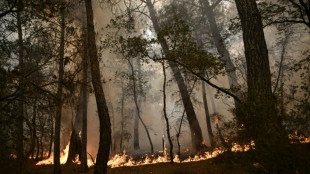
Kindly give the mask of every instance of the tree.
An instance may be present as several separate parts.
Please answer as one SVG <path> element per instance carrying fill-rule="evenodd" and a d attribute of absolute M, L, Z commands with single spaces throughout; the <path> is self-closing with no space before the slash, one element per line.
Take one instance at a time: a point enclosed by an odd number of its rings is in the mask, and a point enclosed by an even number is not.
<path fill-rule="evenodd" d="M 191 133 L 192 140 L 192 144 L 194 151 L 198 151 L 200 150 L 202 146 L 201 147 L 203 141 L 201 129 L 199 125 L 193 105 L 191 101 L 189 93 L 188 93 L 186 85 L 182 76 L 180 70 L 177 65 L 173 62 L 169 61 L 168 63 L 171 68 L 174 77 L 177 83 L 179 89 L 186 113 L 189 122 Z M 149 11 L 151 21 L 152 21 L 155 32 L 157 34 L 158 40 L 163 50 L 163 52 L 167 57 L 169 54 L 169 47 L 164 37 L 160 35 L 161 28 L 157 20 L 156 13 L 154 6 L 151 1 L 152 0 L 146 0 L 146 5 Z"/>
<path fill-rule="evenodd" d="M 60 20 L 61 26 L 61 31 L 60 44 L 59 51 L 58 76 L 58 80 L 57 95 L 56 93 L 57 98 L 57 102 L 55 121 L 55 130 L 54 149 L 54 174 L 59 174 L 61 173 L 60 164 L 60 133 L 61 123 L 62 109 L 62 105 L 63 101 L 62 100 L 63 90 L 64 62 L 64 50 L 65 45 L 64 41 L 65 33 L 65 7 L 63 6 L 62 5 L 60 10 L 61 16 L 61 22 Z"/>
<path fill-rule="evenodd" d="M 236 0 L 236 3 L 242 26 L 243 38 L 247 68 L 247 84 L 248 86 L 247 99 L 243 107 L 244 111 L 243 115 L 237 112 L 237 119 L 241 118 L 241 122 L 244 123 L 247 139 L 252 139 L 255 143 L 255 148 L 257 152 L 257 156 L 266 167 L 276 171 L 288 165 L 284 161 L 280 162 L 275 159 L 283 159 L 285 155 L 290 155 L 289 152 L 285 153 L 282 153 L 286 148 L 289 143 L 287 136 L 282 124 L 282 118 L 277 114 L 275 98 L 272 93 L 271 84 L 271 78 L 267 47 L 266 45 L 261 17 L 256 4 L 255 0 Z M 267 154 L 270 158 L 266 158 Z"/>
<path fill-rule="evenodd" d="M 218 26 L 216 22 L 215 16 L 213 11 L 216 6 L 222 1 L 220 0 L 219 0 L 213 3 L 215 4 L 210 5 L 208 0 L 200 0 L 200 8 L 203 14 L 203 16 L 207 18 L 212 35 L 213 41 L 219 54 L 220 54 L 222 61 L 225 62 L 226 67 L 226 71 L 228 75 L 229 84 L 231 89 L 233 89 L 239 87 L 239 85 L 234 65 L 232 62 L 229 52 L 226 47 L 224 41 L 223 37 L 220 35 L 220 31 Z M 235 104 L 238 104 L 239 102 L 235 100 Z"/>
<path fill-rule="evenodd" d="M 309 4 L 310 4 L 309 0 L 279 0 L 275 1 L 264 1 L 258 4 L 262 14 L 261 14 L 266 26 L 273 25 L 288 25 L 301 24 L 305 26 L 309 29 L 310 27 L 310 8 Z"/>
<path fill-rule="evenodd" d="M 84 36 L 83 49 L 83 58 L 82 62 L 83 68 L 83 81 L 81 90 L 82 90 L 83 99 L 82 106 L 83 110 L 82 117 L 82 134 L 81 155 L 81 171 L 84 172 L 88 169 L 87 160 L 87 118 L 88 98 L 89 94 L 88 89 L 88 71 L 89 67 L 88 62 L 88 55 L 86 31 L 85 32 Z"/>
<path fill-rule="evenodd" d="M 150 144 L 151 149 L 151 153 L 153 153 L 154 152 L 153 145 L 148 129 L 141 116 L 140 113 L 140 111 L 141 113 L 138 99 L 137 88 L 137 84 L 136 79 L 134 73 L 134 68 L 132 63 L 128 58 L 128 62 L 130 66 L 132 74 L 133 90 L 133 95 L 136 108 L 137 114 L 137 115 L 143 126 L 144 127 L 147 134 L 148 139 Z M 135 143 L 139 143 L 135 141 L 139 141 L 139 139 L 134 139 L 134 146 L 135 144 Z M 135 125 L 134 129 L 136 132 L 137 127 L 136 126 L 136 122 L 135 120 Z M 134 133 L 138 133 L 138 129 L 137 132 Z"/>
<path fill-rule="evenodd" d="M 170 153 L 170 162 L 173 163 L 173 145 L 170 133 L 170 126 L 168 117 L 167 113 L 166 94 L 166 80 L 167 82 L 166 78 L 168 77 L 166 75 L 165 64 L 163 60 L 162 64 L 164 77 L 163 88 L 163 110 L 164 116 L 166 123 L 167 135 L 170 146 L 169 155 Z M 163 150 L 165 150 L 164 148 Z"/>
<path fill-rule="evenodd" d="M 99 121 L 100 127 L 99 146 L 94 172 L 96 174 L 107 174 L 107 164 L 109 156 L 111 141 L 111 126 L 109 114 L 106 101 L 103 90 L 101 81 L 100 74 L 99 62 L 97 52 L 95 35 L 93 18 L 92 1 L 90 0 L 85 0 L 86 11 L 87 19 L 87 24 L 88 46 L 88 51 L 90 62 L 92 80 L 92 84 L 94 89 L 96 99 Z"/>

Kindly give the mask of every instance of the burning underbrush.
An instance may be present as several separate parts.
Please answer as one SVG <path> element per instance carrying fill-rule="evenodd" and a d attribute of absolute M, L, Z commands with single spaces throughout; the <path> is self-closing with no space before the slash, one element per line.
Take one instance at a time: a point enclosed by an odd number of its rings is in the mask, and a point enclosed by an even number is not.
<path fill-rule="evenodd" d="M 108 165 L 112 168 L 126 166 L 138 166 L 152 164 L 162 163 L 166 163 L 170 162 L 170 158 L 165 149 L 165 151 L 154 154 L 147 154 L 140 156 L 135 156 L 135 157 L 127 155 L 125 150 L 123 153 L 116 154 L 108 161 Z M 194 156 L 188 156 L 190 157 L 180 159 L 178 155 L 175 154 L 173 158 L 174 158 L 173 162 L 180 163 L 184 163 L 189 162 L 206 160 L 212 158 L 213 158 L 225 152 L 224 148 L 216 148 L 211 151 L 201 153 Z M 230 150 L 234 152 L 247 151 L 254 147 L 254 143 L 251 145 L 240 146 L 240 145 L 236 143 L 235 142 Z M 69 144 L 68 144 L 61 154 L 60 161 L 61 164 L 65 164 L 68 156 Z M 40 161 L 35 165 L 48 165 L 53 164 L 53 156 L 50 157 L 50 158 Z M 88 159 L 88 165 L 89 167 L 94 165 L 95 161 L 95 160 Z M 79 164 L 78 158 L 73 162 Z"/>
<path fill-rule="evenodd" d="M 166 150 L 153 154 L 148 154 L 136 156 L 127 155 L 125 150 L 121 153 L 117 154 L 110 158 L 108 162 L 108 166 L 112 168 L 127 166 L 139 166 L 152 164 L 163 163 L 170 163 L 170 157 Z M 201 161 L 217 157 L 218 155 L 222 154 L 226 151 L 225 148 L 219 147 L 221 148 L 215 148 L 206 152 L 202 152 L 194 156 L 182 157 L 180 158 L 176 153 L 173 158 L 173 161 L 177 163 L 186 163 L 190 162 Z M 233 152 L 245 152 L 251 149 L 255 149 L 255 145 L 254 141 L 250 141 L 252 142 L 247 145 L 242 146 L 237 143 L 232 143 L 231 150 Z M 292 143 L 296 143 L 296 141 L 300 143 L 310 143 L 310 138 L 295 135 L 291 134 L 289 136 L 292 141 Z M 65 164 L 68 156 L 69 144 L 68 144 L 61 154 L 60 161 L 61 164 Z M 53 155 L 50 158 L 40 161 L 35 165 L 48 165 L 53 164 Z M 95 164 L 95 159 L 94 161 L 91 157 L 88 161 L 89 168 Z M 81 164 L 77 157 L 74 163 Z"/>

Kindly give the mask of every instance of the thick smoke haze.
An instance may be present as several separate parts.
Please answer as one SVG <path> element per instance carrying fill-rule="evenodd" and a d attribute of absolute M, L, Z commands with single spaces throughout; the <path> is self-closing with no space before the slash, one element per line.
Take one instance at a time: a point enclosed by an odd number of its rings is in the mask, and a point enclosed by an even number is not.
<path fill-rule="evenodd" d="M 151 62 L 148 64 L 142 64 L 142 72 L 151 71 L 152 76 L 147 78 L 148 83 L 151 87 L 147 93 L 144 100 L 141 105 L 141 115 L 149 130 L 154 146 L 154 150 L 158 151 L 162 150 L 162 136 L 166 133 L 162 110 L 162 93 L 163 77 L 161 64 Z M 101 51 L 101 70 L 104 90 L 108 105 L 111 119 L 112 135 L 117 137 L 112 137 L 112 142 L 116 141 L 116 151 L 122 151 L 119 148 L 119 135 L 121 124 L 121 115 L 118 107 L 122 93 L 121 86 L 116 80 L 115 74 L 120 71 L 119 66 L 120 61 L 127 62 L 106 50 Z M 99 124 L 94 93 L 90 93 L 88 105 L 88 139 L 87 150 L 92 156 L 96 156 L 99 140 Z M 179 100 L 179 95 L 172 96 L 178 89 L 173 79 L 167 88 L 167 109 L 171 125 L 171 129 L 175 151 L 177 150 L 176 133 L 175 128 L 179 126 L 179 121 L 183 111 L 182 106 L 178 107 L 174 104 Z M 217 91 L 213 88 L 207 85 L 207 97 L 209 110 L 211 114 L 215 113 L 224 116 L 226 121 L 232 119 L 232 114 L 230 110 L 233 107 L 234 103 L 232 98 L 216 97 Z M 100 39 L 104 39 L 104 37 L 109 31 L 105 28 L 112 17 L 111 8 L 97 1 L 93 1 L 93 5 L 95 22 L 95 30 L 97 34 L 97 46 L 100 46 Z M 242 37 L 242 32 L 227 39 L 226 42 L 233 61 L 238 68 L 237 70 L 240 76 L 245 77 L 239 79 L 239 84 L 246 85 L 246 74 L 242 64 L 239 60 L 244 58 L 244 51 Z M 279 36 L 274 34 L 277 30 L 273 27 L 266 27 L 265 32 L 266 41 L 269 49 L 270 62 L 274 79 L 279 68 L 275 65 L 280 61 L 281 51 L 276 45 Z M 197 100 L 194 107 L 203 135 L 204 140 L 207 145 L 210 145 L 206 124 L 206 120 L 203 106 L 200 81 L 196 86 L 193 91 L 194 96 Z M 286 52 L 287 57 L 301 55 L 301 51 L 306 50 L 309 46 L 310 41 L 309 36 L 305 34 L 306 38 L 300 33 L 300 40 L 296 39 L 289 44 Z M 134 153 L 133 145 L 133 136 L 135 110 L 124 114 L 129 118 L 125 130 L 132 134 L 129 141 L 124 140 L 123 146 L 128 153 Z M 63 147 L 68 143 L 72 119 L 72 112 L 68 109 L 64 109 L 64 116 L 62 122 L 62 127 L 63 133 L 61 142 Z M 182 126 L 181 143 L 181 152 L 191 147 L 190 130 L 187 122 Z M 147 136 L 141 123 L 139 125 L 140 145 L 141 151 L 135 153 L 150 153 L 150 147 Z M 228 80 L 226 76 L 219 76 L 211 81 L 215 84 L 224 88 L 229 88 Z M 235 6 L 227 4 L 227 9 L 223 9 L 232 16 L 237 14 Z M 132 107 L 134 102 L 131 96 L 125 103 L 125 105 Z M 289 83 L 300 82 L 298 76 L 294 76 Z M 167 69 L 168 80 L 172 80 L 170 69 Z M 284 63 L 289 64 L 289 60 L 285 60 Z M 296 51 L 296 45 L 301 46 Z M 165 137 L 166 144 L 168 147 L 168 141 Z M 217 135 L 216 130 L 213 134 Z"/>

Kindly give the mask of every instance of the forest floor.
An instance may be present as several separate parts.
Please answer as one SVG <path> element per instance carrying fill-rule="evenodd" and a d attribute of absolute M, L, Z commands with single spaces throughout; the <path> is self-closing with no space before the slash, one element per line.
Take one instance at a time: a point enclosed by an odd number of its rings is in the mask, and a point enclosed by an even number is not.
<path fill-rule="evenodd" d="M 177 163 L 169 164 L 171 163 L 161 163 L 138 166 L 112 168 L 108 168 L 108 173 L 111 174 L 255 174 L 270 173 L 260 163 L 256 161 L 253 152 L 247 151 L 249 152 L 226 152 L 214 158 L 202 161 L 195 162 Z M 293 151 L 287 150 L 294 153 L 297 160 L 293 160 L 292 155 L 287 158 L 276 158 L 280 163 L 276 164 L 285 164 L 283 168 L 280 166 L 280 172 L 275 173 L 281 173 L 310 174 L 310 144 L 305 145 L 297 145 Z M 53 174 L 53 165 L 41 165 L 39 166 L 35 165 L 37 161 L 33 160 L 27 160 L 25 166 L 25 174 Z M 71 164 L 69 165 L 62 165 L 61 168 L 63 174 L 78 174 L 80 167 L 78 164 Z M 6 174 L 15 173 L 13 172 L 16 167 L 0 166 L 0 168 L 4 167 L 6 169 L 1 169 L 0 173 Z M 92 174 L 95 168 L 91 167 L 86 174 Z M 290 163 L 282 163 L 288 161 Z M 276 166 L 271 164 L 271 167 Z M 290 161 L 294 161 L 291 164 Z"/>
<path fill-rule="evenodd" d="M 168 163 L 160 163 L 147 165 L 126 167 L 109 168 L 108 171 L 109 174 L 241 174 L 258 173 L 262 173 L 260 168 L 255 167 L 248 159 L 248 155 L 245 153 L 227 153 L 214 158 L 203 161 L 182 163 L 176 163 L 172 164 Z M 25 174 L 49 174 L 53 173 L 53 165 L 46 165 L 36 166 L 34 161 L 29 160 L 26 165 Z M 79 165 L 75 164 L 68 165 L 63 165 L 61 166 L 63 174 L 72 174 L 79 173 Z M 86 172 L 89 174 L 93 173 L 93 166 Z"/>

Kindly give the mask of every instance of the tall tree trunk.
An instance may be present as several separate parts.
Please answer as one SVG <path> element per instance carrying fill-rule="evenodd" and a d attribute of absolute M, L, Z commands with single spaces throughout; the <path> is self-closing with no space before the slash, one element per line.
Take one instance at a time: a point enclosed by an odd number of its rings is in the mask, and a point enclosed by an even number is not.
<path fill-rule="evenodd" d="M 162 62 L 164 78 L 163 87 L 163 109 L 164 117 L 166 122 L 167 136 L 170 146 L 170 162 L 173 163 L 173 145 L 170 133 L 170 127 L 167 113 L 166 106 L 166 73 L 164 61 Z M 165 150 L 164 148 L 163 150 Z"/>
<path fill-rule="evenodd" d="M 124 150 L 123 149 L 123 142 L 124 126 L 124 106 L 125 94 L 125 90 L 122 82 L 122 92 L 121 107 L 121 130 L 120 145 L 120 151 Z"/>
<path fill-rule="evenodd" d="M 59 174 L 61 173 L 60 162 L 60 134 L 61 124 L 62 108 L 62 104 L 63 86 L 64 66 L 64 50 L 65 24 L 65 10 L 63 6 L 61 9 L 61 35 L 60 40 L 59 57 L 58 84 L 56 97 L 57 97 L 56 101 L 57 99 L 56 105 L 57 103 L 56 110 L 55 127 L 55 131 L 54 150 L 54 174 Z"/>
<path fill-rule="evenodd" d="M 88 95 L 89 97 L 88 88 L 88 62 L 87 39 L 87 35 L 85 31 L 84 50 L 82 63 L 83 65 L 83 78 L 82 91 L 83 99 L 82 106 L 83 110 L 82 123 L 82 133 L 81 156 L 81 170 L 82 172 L 86 172 L 88 168 L 87 161 L 87 121 L 88 101 Z"/>
<path fill-rule="evenodd" d="M 99 121 L 100 127 L 99 148 L 98 150 L 96 163 L 94 169 L 94 174 L 107 174 L 107 164 L 109 156 L 111 141 L 111 126 L 109 114 L 105 97 L 101 81 L 99 63 L 96 45 L 96 43 L 94 26 L 93 19 L 92 0 L 85 0 L 87 19 L 88 43 L 88 49 L 90 61 L 91 69 L 92 82 L 95 94 L 97 106 Z"/>
<path fill-rule="evenodd" d="M 31 155 L 32 160 L 34 157 L 35 143 L 37 142 L 35 142 L 37 138 L 36 131 L 36 123 L 37 107 L 37 103 L 35 98 L 35 102 L 33 106 L 33 110 L 32 125 L 32 134 L 31 147 L 30 151 Z"/>
<path fill-rule="evenodd" d="M 202 148 L 202 144 L 203 140 L 201 129 L 198 121 L 196 115 L 191 99 L 184 80 L 181 74 L 180 70 L 176 64 L 172 62 L 168 62 L 170 67 L 171 67 L 173 74 L 178 86 L 184 106 L 189 124 L 190 126 L 192 142 L 193 149 L 194 151 L 198 151 Z M 151 0 L 146 0 L 146 4 L 148 8 L 150 14 L 150 18 L 152 22 L 159 41 L 163 50 L 164 54 L 167 55 L 169 54 L 169 47 L 164 37 L 163 37 L 157 34 L 161 31 L 156 15 L 156 12 L 152 3 Z"/>
<path fill-rule="evenodd" d="M 214 137 L 211 125 L 210 117 L 210 113 L 209 112 L 207 99 L 206 94 L 206 90 L 205 83 L 206 82 L 202 81 L 202 94 L 204 106 L 206 117 L 206 119 L 208 134 L 210 142 L 212 148 L 213 147 L 215 146 Z"/>
<path fill-rule="evenodd" d="M 23 173 L 24 163 L 24 143 L 23 145 L 24 135 L 23 137 L 24 131 L 23 125 L 24 121 L 24 98 L 22 94 L 19 98 L 18 107 L 18 113 L 17 128 L 18 132 L 17 139 L 17 149 L 18 169 L 18 173 Z M 23 41 L 23 37 L 21 19 L 21 11 L 17 11 L 17 24 L 18 38 L 18 42 L 19 52 L 18 50 L 19 58 L 19 67 L 18 65 L 20 75 L 19 84 L 19 90 L 23 93 L 25 89 L 24 84 L 24 56 L 23 54 L 24 50 Z M 19 8 L 22 8 L 22 1 L 20 0 L 18 4 Z"/>
<path fill-rule="evenodd" d="M 272 94 L 271 87 L 271 76 L 266 43 L 263 30 L 263 26 L 260 14 L 255 0 L 236 0 L 237 7 L 242 26 L 245 52 L 247 67 L 247 75 L 248 95 L 247 102 L 249 105 L 248 114 L 250 118 L 245 120 L 245 126 L 250 136 L 254 139 L 256 148 L 263 150 L 265 146 L 280 144 L 278 141 L 282 139 L 281 136 L 286 137 L 279 118 L 276 111 L 275 104 L 275 100 Z"/>
<path fill-rule="evenodd" d="M 134 126 L 134 148 L 135 150 L 139 150 L 140 149 L 139 140 L 139 119 L 138 115 L 139 114 L 135 115 Z M 137 57 L 137 63 L 136 61 L 138 72 L 138 89 L 140 88 L 139 83 L 141 76 L 141 66 L 140 59 L 141 58 Z M 138 106 L 140 109 L 141 103 L 141 98 L 140 100 L 138 95 L 137 97 L 138 102 Z"/>
<path fill-rule="evenodd" d="M 128 61 L 129 63 L 131 68 L 133 84 L 133 93 L 135 105 L 136 107 L 137 115 L 143 126 L 147 134 L 148 139 L 151 147 L 151 152 L 152 154 L 154 150 L 153 149 L 153 144 L 147 127 L 142 118 L 140 114 L 140 109 L 138 101 L 137 87 L 135 74 L 134 73 L 134 69 L 133 65 L 130 61 L 129 59 Z"/>
<path fill-rule="evenodd" d="M 68 156 L 66 163 L 68 164 L 73 162 L 76 158 L 76 157 L 78 154 L 80 159 L 81 155 L 80 157 L 81 151 L 81 139 L 80 134 L 82 130 L 83 114 L 83 102 L 84 98 L 83 93 L 83 84 L 81 84 L 80 88 L 79 99 L 79 103 L 77 109 L 75 120 L 74 122 L 70 140 L 70 142 Z"/>
<path fill-rule="evenodd" d="M 44 157 L 44 150 L 43 141 L 44 133 L 43 135 L 44 130 L 42 130 L 42 133 L 40 137 L 40 147 L 37 147 L 41 149 L 40 159 L 41 161 Z"/>
<path fill-rule="evenodd" d="M 208 0 L 200 0 L 200 6 L 203 13 L 204 17 L 208 17 L 207 18 L 210 28 L 212 35 L 213 41 L 219 54 L 220 54 L 222 61 L 224 61 L 226 66 L 225 66 L 228 77 L 229 85 L 231 89 L 235 88 L 239 86 L 239 84 L 237 80 L 237 77 L 234 65 L 232 62 L 229 52 L 226 47 L 224 41 L 224 40 L 220 34 L 220 32 L 218 26 L 216 22 L 214 13 L 213 11 L 214 7 L 211 7 Z M 235 100 L 234 100 L 236 106 L 239 102 Z"/>
<path fill-rule="evenodd" d="M 54 136 L 54 125 L 53 127 L 54 124 L 53 117 L 54 116 L 50 115 L 50 132 L 51 130 L 50 135 L 50 140 L 49 144 L 48 157 L 47 157 L 48 159 L 51 155 L 52 148 L 53 144 Z"/>
<path fill-rule="evenodd" d="M 140 149 L 139 140 L 139 118 L 137 113 L 134 117 L 134 150 L 138 150 Z"/>

